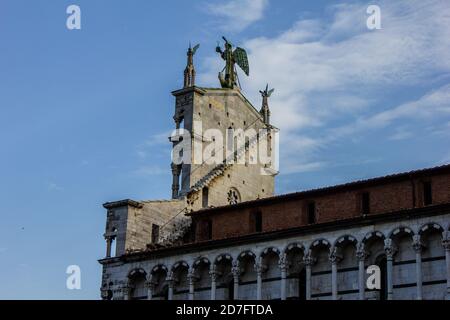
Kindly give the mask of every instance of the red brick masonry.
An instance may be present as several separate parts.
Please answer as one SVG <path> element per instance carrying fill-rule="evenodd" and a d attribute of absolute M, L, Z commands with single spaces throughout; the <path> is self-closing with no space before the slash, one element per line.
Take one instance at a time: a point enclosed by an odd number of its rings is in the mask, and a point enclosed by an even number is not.
<path fill-rule="evenodd" d="M 335 186 L 277 196 L 226 206 L 206 209 L 190 213 L 194 224 L 195 241 L 214 240 L 241 236 L 254 233 L 286 229 L 311 224 L 330 222 L 367 215 L 389 214 L 390 212 L 423 207 L 429 205 L 445 204 L 450 202 L 450 165 L 443 166 L 397 174 Z M 314 203 L 315 210 L 313 215 L 315 222 L 309 223 L 308 205 Z M 260 215 L 261 231 L 255 229 L 255 218 Z M 363 197 L 368 198 L 368 212 L 363 212 Z M 426 196 L 431 197 L 431 203 L 427 203 Z M 432 193 L 426 190 L 428 185 Z"/>

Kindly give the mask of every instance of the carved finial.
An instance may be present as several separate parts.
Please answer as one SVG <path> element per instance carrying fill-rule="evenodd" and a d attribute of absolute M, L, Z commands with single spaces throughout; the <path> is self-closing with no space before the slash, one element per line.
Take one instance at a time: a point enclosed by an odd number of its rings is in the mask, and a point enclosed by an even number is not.
<path fill-rule="evenodd" d="M 274 90 L 273 88 L 269 90 L 269 87 L 267 83 L 265 90 L 261 90 L 258 92 L 260 92 L 263 99 L 262 102 L 262 106 L 260 112 L 261 113 L 263 117 L 263 121 L 267 124 L 270 124 L 270 110 L 268 104 L 268 97 L 270 97 Z"/>
<path fill-rule="evenodd" d="M 192 49 L 191 44 L 192 43 L 189 43 L 189 47 L 187 53 L 187 65 L 184 71 L 184 88 L 194 86 L 195 84 L 195 70 L 193 62 L 193 57 L 199 47 L 199 44 L 195 45 Z"/>

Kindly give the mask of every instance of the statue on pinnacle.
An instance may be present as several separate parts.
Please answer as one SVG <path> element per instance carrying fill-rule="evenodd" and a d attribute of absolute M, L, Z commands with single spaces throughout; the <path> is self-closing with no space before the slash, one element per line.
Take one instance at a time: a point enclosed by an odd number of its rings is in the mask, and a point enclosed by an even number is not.
<path fill-rule="evenodd" d="M 238 80 L 237 73 L 235 65 L 236 64 L 242 69 L 247 76 L 249 75 L 249 67 L 247 55 L 246 51 L 238 46 L 233 52 L 233 47 L 231 43 L 224 37 L 222 37 L 225 42 L 224 49 L 223 51 L 219 45 L 216 48 L 216 52 L 220 54 L 222 58 L 226 63 L 224 68 L 219 74 L 219 78 L 222 88 L 226 88 L 233 89 L 236 87 L 240 87 Z"/>

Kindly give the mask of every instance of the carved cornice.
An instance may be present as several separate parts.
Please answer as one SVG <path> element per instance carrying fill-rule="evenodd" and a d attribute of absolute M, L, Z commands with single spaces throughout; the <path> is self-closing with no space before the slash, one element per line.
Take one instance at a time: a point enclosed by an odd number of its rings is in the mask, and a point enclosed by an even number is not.
<path fill-rule="evenodd" d="M 205 90 L 199 87 L 195 86 L 190 86 L 192 87 L 189 87 L 177 90 L 171 92 L 174 97 L 179 96 L 185 94 L 194 92 L 199 94 L 203 95 L 207 92 Z"/>
<path fill-rule="evenodd" d="M 105 209 L 109 209 L 128 206 L 139 208 L 143 208 L 143 204 L 137 201 L 135 201 L 130 199 L 126 199 L 124 200 L 117 201 L 111 202 L 107 202 L 103 204 L 103 206 Z"/>
<path fill-rule="evenodd" d="M 257 243 L 270 240 L 279 239 L 295 236 L 297 237 L 301 236 L 310 235 L 320 232 L 327 232 L 352 228 L 362 227 L 381 222 L 385 223 L 393 221 L 411 220 L 423 217 L 444 216 L 450 211 L 450 203 L 407 210 L 402 210 L 395 212 L 370 216 L 366 218 L 360 217 L 296 227 L 285 229 L 237 236 L 219 239 L 205 242 L 189 243 L 181 245 L 162 247 L 157 250 L 142 252 L 137 252 L 130 255 L 126 255 L 101 259 L 97 260 L 102 264 L 108 264 L 123 261 L 139 261 L 144 258 L 158 258 L 168 256 L 182 252 L 187 253 L 197 252 L 200 250 L 207 250 L 223 248 L 234 245 L 242 245 L 252 243 Z M 194 214 L 186 214 L 189 216 L 196 215 Z M 239 204 L 234 206 L 238 208 Z"/>

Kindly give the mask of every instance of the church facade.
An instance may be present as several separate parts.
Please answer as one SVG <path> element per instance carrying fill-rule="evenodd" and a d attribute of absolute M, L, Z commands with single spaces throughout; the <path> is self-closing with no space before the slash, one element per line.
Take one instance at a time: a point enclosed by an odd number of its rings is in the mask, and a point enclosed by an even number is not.
<path fill-rule="evenodd" d="M 169 139 L 173 146 L 172 169 L 172 199 L 150 201 L 120 200 L 103 204 L 107 214 L 105 235 L 107 255 L 99 261 L 103 268 L 101 294 L 102 299 L 155 299 L 159 300 L 202 299 L 223 300 L 270 299 L 450 299 L 450 165 L 398 174 L 319 189 L 274 196 L 274 184 L 277 171 L 276 146 L 277 128 L 270 124 L 269 97 L 273 90 L 261 90 L 262 106 L 258 111 L 245 97 L 238 86 L 237 74 L 230 75 L 236 62 L 248 75 L 248 65 L 244 49 L 232 50 L 232 46 L 226 39 L 225 51 L 217 49 L 226 62 L 225 74 L 218 74 L 222 88 L 205 88 L 196 86 L 193 59 L 197 46 L 188 49 L 183 88 L 175 91 L 174 132 Z M 367 287 L 368 269 L 375 266 L 379 275 L 379 288 Z M 263 163 L 254 159 L 254 151 L 264 139 L 263 150 L 269 160 Z M 197 153 L 196 148 L 208 151 L 209 157 Z M 223 153 L 219 161 L 207 161 Z M 233 152 L 226 153 L 227 143 Z"/>

